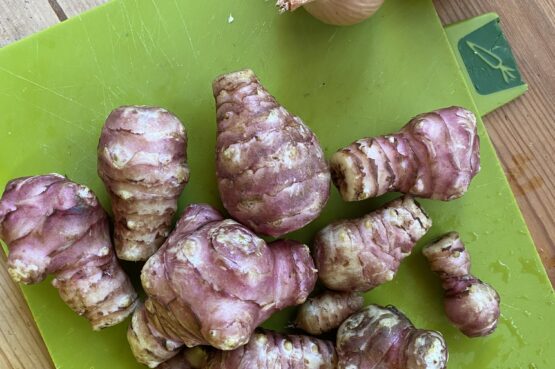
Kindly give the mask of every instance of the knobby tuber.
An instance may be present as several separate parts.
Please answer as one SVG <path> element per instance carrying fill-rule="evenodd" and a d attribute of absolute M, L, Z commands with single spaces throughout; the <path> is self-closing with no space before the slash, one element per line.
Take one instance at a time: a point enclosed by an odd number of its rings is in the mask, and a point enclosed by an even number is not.
<path fill-rule="evenodd" d="M 126 318 L 133 310 L 137 303 L 137 296 L 127 276 L 118 264 L 110 238 L 108 218 L 93 192 L 86 187 L 70 181 L 58 174 L 51 174 L 15 179 L 9 182 L 0 201 L 0 237 L 9 247 L 8 271 L 13 281 L 27 284 L 40 283 L 49 273 L 55 276 L 52 283 L 58 290 L 62 299 L 71 309 L 87 318 L 95 330 L 114 325 Z"/>
<path fill-rule="evenodd" d="M 300 306 L 297 316 L 295 325 L 310 334 L 314 335 L 318 335 L 336 328 L 349 316 L 363 307 L 364 299 L 360 294 L 352 292 L 342 292 L 326 291 L 310 299 Z"/>
<path fill-rule="evenodd" d="M 336 346 L 338 359 L 338 369 L 446 369 L 448 358 L 448 351 L 443 337 L 439 332 L 426 330 L 416 329 L 404 315 L 392 306 L 385 307 L 370 305 L 345 320 L 338 330 Z"/>
<path fill-rule="evenodd" d="M 388 192 L 396 191 L 414 195 L 419 197 L 437 199 L 446 201 L 461 197 L 467 190 L 472 179 L 480 171 L 479 138 L 477 134 L 476 119 L 473 113 L 460 107 L 450 107 L 415 117 L 397 133 L 373 138 L 363 138 L 340 150 L 333 155 L 330 162 L 333 181 L 345 201 L 355 201 L 378 196 Z"/>
<path fill-rule="evenodd" d="M 191 205 L 185 211 L 176 228 L 161 248 L 146 262 L 141 275 L 142 284 L 148 297 L 144 305 L 135 312 L 127 335 L 133 351 L 138 361 L 153 367 L 175 355 L 180 346 L 210 345 L 223 350 L 232 350 L 247 343 L 255 328 L 273 313 L 286 307 L 303 303 L 314 287 L 316 280 L 316 271 L 307 247 L 294 241 L 278 240 L 269 246 L 247 228 L 232 220 L 224 220 L 216 210 L 207 205 Z"/>
<path fill-rule="evenodd" d="M 426 233 L 431 226 L 431 220 L 415 200 L 409 196 L 404 196 L 385 205 L 381 208 L 358 219 L 340 220 L 329 225 L 317 233 L 314 243 L 314 257 L 320 279 L 327 288 L 339 291 L 367 291 L 383 283 L 392 280 L 402 260 L 409 255 L 416 242 Z"/>
<path fill-rule="evenodd" d="M 330 179 L 329 169 L 318 141 L 312 131 L 297 117 L 292 115 L 275 100 L 265 89 L 250 69 L 221 76 L 214 81 L 213 90 L 216 101 L 218 126 L 216 151 L 218 186 L 224 206 L 233 217 L 258 233 L 277 236 L 299 229 L 313 220 L 318 216 L 326 203 L 329 195 Z"/>
<path fill-rule="evenodd" d="M 211 356 L 206 369 L 323 369 L 334 369 L 337 361 L 334 348 L 331 342 L 318 339 L 312 337 L 296 335 L 282 335 L 272 332 L 267 331 L 255 333 L 246 345 L 232 351 L 220 351 Z"/>
<path fill-rule="evenodd" d="M 375 13 L 383 4 L 384 0 L 277 0 L 277 6 L 281 12 L 293 11 L 303 6 L 311 15 L 325 23 L 333 25 L 352 25 L 363 21 Z"/>
<path fill-rule="evenodd" d="M 205 369 L 207 364 L 208 357 L 208 353 L 205 349 L 200 346 L 189 349 L 185 349 L 175 356 L 167 361 L 162 363 L 155 368 L 159 369 Z"/>
<path fill-rule="evenodd" d="M 422 252 L 428 260 L 433 271 L 438 273 L 442 281 L 445 290 L 444 305 L 447 316 L 452 323 L 466 335 L 470 337 L 476 337 L 490 335 L 496 328 L 500 312 L 500 297 L 493 287 L 470 274 L 470 257 L 464 245 L 460 239 L 459 234 L 455 232 L 450 232 L 442 237 L 437 241 L 425 247 Z"/>
<path fill-rule="evenodd" d="M 103 127 L 98 148 L 98 173 L 104 182 L 110 195 L 115 219 L 115 244 L 118 258 L 135 261 L 148 259 L 162 244 L 171 230 L 172 220 L 177 208 L 177 200 L 189 178 L 186 153 L 187 139 L 185 130 L 179 119 L 169 112 L 161 108 L 142 106 L 123 106 L 112 111 Z"/>

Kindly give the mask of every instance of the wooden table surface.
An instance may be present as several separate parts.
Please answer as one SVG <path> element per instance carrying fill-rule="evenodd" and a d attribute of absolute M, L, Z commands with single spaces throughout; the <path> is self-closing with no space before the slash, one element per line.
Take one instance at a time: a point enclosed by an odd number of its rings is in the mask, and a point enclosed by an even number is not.
<path fill-rule="evenodd" d="M 519 204 L 551 280 L 555 285 L 555 164 L 554 160 L 555 122 L 555 0 L 500 0 L 494 1 L 472 0 L 434 0 L 444 25 L 494 10 L 501 16 L 502 26 L 512 46 L 524 78 L 530 86 L 530 91 L 523 97 L 486 116 L 485 122 Z M 0 368 L 35 369 L 49 369 L 54 367 L 18 287 L 10 279 L 7 273 L 5 260 L 0 259 Z M 78 14 L 105 1 L 101 0 L 0 0 L 0 47 Z"/>

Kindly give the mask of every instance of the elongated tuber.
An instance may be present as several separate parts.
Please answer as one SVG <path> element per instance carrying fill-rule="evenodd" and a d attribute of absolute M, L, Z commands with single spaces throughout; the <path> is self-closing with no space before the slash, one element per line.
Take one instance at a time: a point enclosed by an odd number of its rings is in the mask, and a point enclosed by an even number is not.
<path fill-rule="evenodd" d="M 318 339 L 312 337 L 296 335 L 282 335 L 272 332 L 267 331 L 254 333 L 247 345 L 232 351 L 219 351 L 211 357 L 206 368 L 211 369 L 324 369 L 334 369 L 337 361 L 334 348 L 331 342 Z"/>
<path fill-rule="evenodd" d="M 384 307 L 376 305 L 370 305 L 345 320 L 338 330 L 336 346 L 338 358 L 338 369 L 443 369 L 447 367 L 448 355 L 447 347 L 443 337 L 439 332 L 427 330 L 416 329 L 409 320 L 402 313 L 392 306 Z"/>
<path fill-rule="evenodd" d="M 107 216 L 93 192 L 86 187 L 70 181 L 58 174 L 51 174 L 15 179 L 9 182 L 0 201 L 0 237 L 9 247 L 8 271 L 13 281 L 27 284 L 40 283 L 49 273 L 55 276 L 52 283 L 58 290 L 61 298 L 72 310 L 88 319 L 95 330 L 114 325 L 126 318 L 133 310 L 137 303 L 137 296 L 128 278 L 119 265 L 111 243 Z"/>
<path fill-rule="evenodd" d="M 216 210 L 207 205 L 191 205 L 185 211 L 176 228 L 162 247 L 146 262 L 141 275 L 142 284 L 148 297 L 144 305 L 135 312 L 128 334 L 130 345 L 138 361 L 153 367 L 175 355 L 180 346 L 210 345 L 223 350 L 232 350 L 247 343 L 255 328 L 275 312 L 286 307 L 303 303 L 314 287 L 316 280 L 316 271 L 307 247 L 297 242 L 281 240 L 273 242 L 270 246 L 244 226 L 232 220 L 224 220 Z"/>
<path fill-rule="evenodd" d="M 318 141 L 312 131 L 297 117 L 292 115 L 280 105 L 264 88 L 250 69 L 221 76 L 214 81 L 213 88 L 216 101 L 218 126 L 216 155 L 218 184 L 220 193 L 224 206 L 233 217 L 257 232 L 276 237 L 301 228 L 316 218 L 320 213 L 327 201 L 329 195 L 330 179 L 329 169 Z"/>
<path fill-rule="evenodd" d="M 384 0 L 278 0 L 277 5 L 281 12 L 293 11 L 303 6 L 311 15 L 325 23 L 333 25 L 352 25 L 363 21 L 375 13 L 383 4 Z"/>
<path fill-rule="evenodd" d="M 110 114 L 103 128 L 98 147 L 98 173 L 104 182 L 110 195 L 115 219 L 115 244 L 118 258 L 135 261 L 148 259 L 162 244 L 171 230 L 172 220 L 177 208 L 177 200 L 189 178 L 186 153 L 187 138 L 185 130 L 179 119 L 162 108 L 142 106 L 125 106 L 116 109 Z"/>
<path fill-rule="evenodd" d="M 326 291 L 315 297 L 310 298 L 300 306 L 297 316 L 295 325 L 310 334 L 315 335 L 319 335 L 336 328 L 349 316 L 363 307 L 364 299 L 360 294 L 351 292 L 342 292 Z"/>
<path fill-rule="evenodd" d="M 385 205 L 381 208 L 358 219 L 340 220 L 329 225 L 317 233 L 314 243 L 314 256 L 320 279 L 327 288 L 339 291 L 367 291 L 381 284 L 393 279 L 402 259 L 409 255 L 416 242 L 426 233 L 431 226 L 431 220 L 415 200 L 409 196 L 404 196 Z"/>
<path fill-rule="evenodd" d="M 208 356 L 208 352 L 198 345 L 197 347 L 189 349 L 185 349 L 175 356 L 169 360 L 161 364 L 156 367 L 158 369 L 205 369 L 207 364 Z"/>
<path fill-rule="evenodd" d="M 472 179 L 480 171 L 479 138 L 477 134 L 476 119 L 473 113 L 460 107 L 450 107 L 414 117 L 399 133 L 371 138 L 361 139 L 335 153 L 332 157 L 330 163 L 333 180 L 345 201 L 356 201 L 378 196 L 388 192 L 397 191 L 421 197 L 447 201 L 461 197 L 467 190 Z"/>
<path fill-rule="evenodd" d="M 438 273 L 442 280 L 445 291 L 444 305 L 447 316 L 452 323 L 466 335 L 470 337 L 476 337 L 489 335 L 496 329 L 500 313 L 500 297 L 493 287 L 470 274 L 470 257 L 464 245 L 460 239 L 459 234 L 455 232 L 450 232 L 442 237 L 437 241 L 425 247 L 423 253 L 430 263 L 432 270 Z"/>

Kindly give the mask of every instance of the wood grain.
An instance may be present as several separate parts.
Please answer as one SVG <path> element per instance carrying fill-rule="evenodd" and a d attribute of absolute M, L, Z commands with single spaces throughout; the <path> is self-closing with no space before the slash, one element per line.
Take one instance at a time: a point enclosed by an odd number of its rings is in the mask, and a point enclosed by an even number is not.
<path fill-rule="evenodd" d="M 444 25 L 494 10 L 501 16 L 503 28 L 512 46 L 524 78 L 530 84 L 530 91 L 523 97 L 488 115 L 485 122 L 511 185 L 551 280 L 555 285 L 555 163 L 552 158 L 554 154 L 555 78 L 555 0 L 499 0 L 495 1 L 471 0 L 462 1 L 450 0 L 433 0 Z M 0 368 L 13 369 L 54 369 L 51 361 L 20 291 L 7 275 L 5 258 L 0 260 Z M 71 17 L 108 0 L 0 0 L 0 47 L 54 24 L 64 18 L 61 14 Z"/>

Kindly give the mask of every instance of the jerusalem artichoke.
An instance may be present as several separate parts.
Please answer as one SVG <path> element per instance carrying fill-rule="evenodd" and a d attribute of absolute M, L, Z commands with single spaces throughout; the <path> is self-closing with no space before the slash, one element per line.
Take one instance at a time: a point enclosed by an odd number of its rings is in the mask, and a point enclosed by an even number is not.
<path fill-rule="evenodd" d="M 340 292 L 326 291 L 313 298 L 310 298 L 300 306 L 297 316 L 295 325 L 310 334 L 314 335 L 318 335 L 336 328 L 349 316 L 363 307 L 364 301 L 363 297 L 357 293 L 349 292 L 344 293 Z"/>
<path fill-rule="evenodd" d="M 307 246 L 292 241 L 278 240 L 269 247 L 264 241 L 242 225 L 232 220 L 224 220 L 216 210 L 207 205 L 191 205 L 185 211 L 176 228 L 159 251 L 149 259 L 142 270 L 141 279 L 148 298 L 144 305 L 135 312 L 127 335 L 132 349 L 138 361 L 153 367 L 175 355 L 177 349 L 183 345 L 190 347 L 207 344 L 223 350 L 232 350 L 247 343 L 255 328 L 275 312 L 286 307 L 303 303 L 316 283 L 316 271 Z"/>
<path fill-rule="evenodd" d="M 9 248 L 8 271 L 14 281 L 29 284 L 41 282 L 48 274 L 55 274 L 52 284 L 57 288 L 62 299 L 71 309 L 87 318 L 95 330 L 114 325 L 126 318 L 133 310 L 137 303 L 137 296 L 128 278 L 119 265 L 111 243 L 107 216 L 93 192 L 86 187 L 70 181 L 57 173 L 38 176 L 14 179 L 8 183 L 0 202 L 0 238 L 5 241 Z"/>
<path fill-rule="evenodd" d="M 199 346 L 189 349 L 185 349 L 175 356 L 169 360 L 164 362 L 155 368 L 159 369 L 205 369 L 207 364 L 208 354 L 206 350 Z"/>
<path fill-rule="evenodd" d="M 132 261 L 145 260 L 159 248 L 171 230 L 172 220 L 177 208 L 177 200 L 189 178 L 186 154 L 187 137 L 184 127 L 177 117 L 162 108 L 141 106 L 124 106 L 112 111 L 103 128 L 98 147 L 98 173 L 104 182 L 112 199 L 112 207 L 115 219 L 115 241 L 116 251 L 119 258 Z"/>
<path fill-rule="evenodd" d="M 280 105 L 264 88 L 251 70 L 244 70 L 218 77 L 213 83 L 213 90 L 216 101 L 218 126 L 217 137 L 217 173 L 219 190 L 224 206 L 233 217 L 257 232 L 273 236 L 278 236 L 301 228 L 316 218 L 320 213 L 329 198 L 330 174 L 323 152 L 315 135 L 298 117 L 292 115 Z"/>
<path fill-rule="evenodd" d="M 333 25 L 352 25 L 363 21 L 375 13 L 383 4 L 384 0 L 277 0 L 277 5 L 281 12 L 293 11 L 302 6 L 313 16 L 325 23 Z"/>
<path fill-rule="evenodd" d="M 470 274 L 470 257 L 458 234 L 454 232 L 450 232 L 442 237 L 437 241 L 425 247 L 422 252 L 428 260 L 433 271 L 438 273 L 442 280 L 445 291 L 444 305 L 447 316 L 452 323 L 466 335 L 470 337 L 476 337 L 490 335 L 496 328 L 500 312 L 499 306 L 500 302 L 500 297 L 494 288 L 488 284 L 481 281 Z"/>
<path fill-rule="evenodd" d="M 332 157 L 330 163 L 333 180 L 345 201 L 355 201 L 378 196 L 388 192 L 397 191 L 420 197 L 447 201 L 461 197 L 467 190 L 472 179 L 480 170 L 479 147 L 479 138 L 477 134 L 476 119 L 473 113 L 460 107 L 450 107 L 414 117 L 399 133 L 371 138 L 361 139 L 335 153 Z"/>
<path fill-rule="evenodd" d="M 320 279 L 327 288 L 339 291 L 367 291 L 381 284 L 393 279 L 402 259 L 409 255 L 416 242 L 426 233 L 431 226 L 431 221 L 416 201 L 411 196 L 404 196 L 385 205 L 381 208 L 358 219 L 340 220 L 329 225 L 317 233 L 314 243 L 314 256 Z"/>
<path fill-rule="evenodd" d="M 257 332 L 251 338 L 248 344 L 232 351 L 220 351 L 211 356 L 206 369 L 213 369 L 326 369 L 334 369 L 337 361 L 333 344 L 330 342 L 306 336 L 290 335 L 282 335 L 272 332 Z"/>
<path fill-rule="evenodd" d="M 446 368 L 448 359 L 448 351 L 443 337 L 439 332 L 426 330 L 416 329 L 404 315 L 392 306 L 385 307 L 370 305 L 345 320 L 338 330 L 336 346 L 338 358 L 338 369 L 442 369 Z"/>

